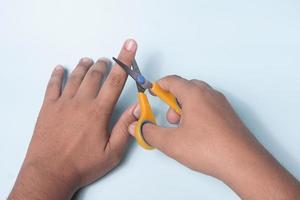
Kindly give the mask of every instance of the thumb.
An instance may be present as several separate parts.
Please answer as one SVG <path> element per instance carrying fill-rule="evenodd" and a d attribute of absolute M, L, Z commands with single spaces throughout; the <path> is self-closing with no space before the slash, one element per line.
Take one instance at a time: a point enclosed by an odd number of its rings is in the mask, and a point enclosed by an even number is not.
<path fill-rule="evenodd" d="M 174 136 L 174 132 L 176 128 L 168 128 L 160 127 L 150 123 L 147 123 L 143 125 L 142 129 L 142 133 L 145 141 L 150 145 L 162 151 L 167 154 L 170 154 L 168 153 L 172 148 L 172 143 Z M 134 136 L 134 134 L 135 126 L 137 122 L 133 122 L 129 127 L 129 133 Z"/>
<path fill-rule="evenodd" d="M 113 128 L 112 131 L 109 141 L 113 150 L 118 152 L 120 155 L 124 152 L 128 142 L 130 136 L 129 136 L 127 128 L 130 124 L 136 120 L 135 115 L 134 117 L 133 111 L 137 105 L 135 104 L 133 104 L 122 114 L 118 121 Z"/>

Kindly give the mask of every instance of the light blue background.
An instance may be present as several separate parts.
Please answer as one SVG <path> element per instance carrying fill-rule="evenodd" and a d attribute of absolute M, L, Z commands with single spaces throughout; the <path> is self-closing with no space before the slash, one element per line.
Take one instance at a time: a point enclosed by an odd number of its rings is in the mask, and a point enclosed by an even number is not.
<path fill-rule="evenodd" d="M 87 0 L 83 1 L 67 0 L 42 1 L 38 0 L 0 0 L 0 58 L 1 63 L 0 84 L 1 97 L 0 104 L 0 163 L 0 199 L 4 199 L 8 194 L 14 182 L 28 146 L 47 82 L 52 69 L 56 64 L 61 63 L 71 70 L 81 56 L 90 56 L 95 59 L 104 56 L 109 57 L 117 55 L 124 40 L 129 37 L 135 38 L 139 44 L 137 60 L 144 74 L 152 80 L 170 74 L 178 74 L 189 79 L 195 78 L 204 80 L 225 93 L 238 113 L 256 136 L 277 159 L 299 179 L 300 175 L 300 67 L 300 2 L 296 0 L 207 0 L 163 1 L 155 0 L 147 1 Z M 240 199 L 225 185 L 216 179 L 191 171 L 157 151 L 145 151 L 134 144 L 120 167 L 97 182 L 85 188 L 77 195 L 77 199 L 129 199 L 133 200 L 174 199 Z M 129 80 L 118 105 L 119 111 L 135 100 L 135 87 L 133 81 Z M 160 123 L 166 125 L 163 112 L 156 112 Z M 154 109 L 158 110 L 164 105 L 156 101 L 152 101 Z"/>

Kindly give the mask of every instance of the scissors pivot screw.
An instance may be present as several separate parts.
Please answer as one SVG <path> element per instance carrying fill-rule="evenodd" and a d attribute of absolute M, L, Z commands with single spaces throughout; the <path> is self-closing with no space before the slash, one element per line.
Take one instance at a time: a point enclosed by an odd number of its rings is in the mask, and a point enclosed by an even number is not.
<path fill-rule="evenodd" d="M 140 75 L 138 75 L 137 78 L 137 82 L 140 84 L 144 84 L 145 83 L 145 79 L 144 76 Z"/>

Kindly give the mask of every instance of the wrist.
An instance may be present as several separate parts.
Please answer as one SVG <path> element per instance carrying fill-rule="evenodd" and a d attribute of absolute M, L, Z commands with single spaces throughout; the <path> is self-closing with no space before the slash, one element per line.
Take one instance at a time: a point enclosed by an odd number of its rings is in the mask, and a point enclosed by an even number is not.
<path fill-rule="evenodd" d="M 56 200 L 65 199 L 71 199 L 72 196 L 79 188 L 77 184 L 79 182 L 73 178 L 66 173 L 62 173 L 64 170 L 63 169 L 58 173 L 42 165 L 30 163 L 24 163 L 20 171 L 14 186 L 12 190 L 8 199 L 16 200 L 21 199 L 58 199 Z"/>
<path fill-rule="evenodd" d="M 298 181 L 286 170 L 278 163 L 266 149 L 258 143 L 254 142 L 256 144 L 249 145 L 247 149 L 242 150 L 237 154 L 239 154 L 231 164 L 231 166 L 220 175 L 222 181 L 226 183 L 230 187 L 243 199 L 283 199 L 296 200 L 300 193 L 300 186 Z"/>

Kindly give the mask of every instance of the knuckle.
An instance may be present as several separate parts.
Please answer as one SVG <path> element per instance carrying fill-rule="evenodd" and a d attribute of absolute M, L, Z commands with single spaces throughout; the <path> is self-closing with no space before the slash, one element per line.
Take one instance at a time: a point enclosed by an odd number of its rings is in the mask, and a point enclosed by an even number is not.
<path fill-rule="evenodd" d="M 95 108 L 96 107 L 90 107 L 88 110 L 89 116 L 93 118 L 99 118 L 97 117 L 101 116 L 101 111 L 100 110 Z"/>
<path fill-rule="evenodd" d="M 111 112 L 110 111 L 105 104 L 101 103 L 103 101 L 98 102 L 100 101 L 95 101 L 93 105 L 91 107 L 90 112 L 97 116 L 107 117 L 111 115 Z"/>
<path fill-rule="evenodd" d="M 65 101 L 58 101 L 55 108 L 55 112 L 59 113 L 63 112 L 66 107 L 66 105 Z"/>
<path fill-rule="evenodd" d="M 110 61 L 104 58 L 101 58 L 96 61 L 96 65 L 101 65 L 99 66 L 107 67 L 110 63 L 108 62 Z"/>
<path fill-rule="evenodd" d="M 213 88 L 206 82 L 201 80 L 200 82 L 202 86 L 208 88 Z"/>
<path fill-rule="evenodd" d="M 74 99 L 71 100 L 73 101 L 70 101 L 71 106 L 70 106 L 73 111 L 77 111 L 80 110 L 81 105 L 82 107 L 82 102 L 78 99 L 74 98 Z M 66 102 L 65 103 L 66 105 Z"/>
<path fill-rule="evenodd" d="M 75 70 L 79 72 L 77 73 L 85 73 L 90 67 L 90 65 L 84 64 L 80 64 L 78 65 L 77 65 Z"/>
<path fill-rule="evenodd" d="M 74 74 L 70 76 L 69 81 L 71 84 L 81 82 L 83 78 L 81 75 Z"/>
<path fill-rule="evenodd" d="M 103 71 L 102 71 L 98 69 L 92 69 L 90 73 L 90 77 L 93 79 L 99 79 L 100 77 L 100 80 L 103 76 Z"/>
<path fill-rule="evenodd" d="M 59 72 L 53 72 L 53 74 L 52 74 L 48 83 L 48 85 L 57 84 L 60 80 L 63 74 Z"/>
<path fill-rule="evenodd" d="M 198 81 L 200 80 L 192 81 L 192 80 L 190 81 L 194 84 L 191 84 L 191 90 L 192 94 L 194 91 L 195 93 L 200 95 L 204 95 L 208 93 L 210 93 L 210 87 L 203 81 Z"/>
<path fill-rule="evenodd" d="M 56 87 L 57 87 L 58 83 L 58 80 L 54 78 L 51 78 L 49 82 L 48 81 L 48 86 L 49 88 Z"/>
<path fill-rule="evenodd" d="M 196 79 L 191 79 L 190 81 L 195 84 L 197 85 L 201 85 L 204 84 L 204 81 Z"/>
<path fill-rule="evenodd" d="M 190 81 L 195 85 L 196 85 L 202 88 L 211 88 L 211 86 L 207 83 L 204 81 L 196 79 L 191 79 Z"/>
<path fill-rule="evenodd" d="M 125 136 L 128 135 L 128 128 L 130 124 L 128 121 L 124 120 L 121 120 L 117 123 L 119 123 L 118 131 L 123 137 L 127 137 Z"/>
<path fill-rule="evenodd" d="M 221 92 L 217 90 L 215 90 L 216 93 L 220 98 L 225 99 L 226 99 L 226 96 Z"/>
<path fill-rule="evenodd" d="M 181 76 L 173 74 L 174 75 L 169 75 L 164 78 L 164 79 L 168 80 L 177 79 L 183 78 Z"/>
<path fill-rule="evenodd" d="M 156 82 L 162 85 L 169 85 L 171 83 L 179 80 L 183 78 L 177 75 L 173 74 L 174 75 L 168 75 L 164 77 L 163 77 Z"/>
<path fill-rule="evenodd" d="M 121 75 L 119 74 L 111 74 L 110 78 L 108 79 L 109 83 L 110 86 L 114 88 L 117 88 L 122 87 L 123 83 L 123 79 Z"/>
<path fill-rule="evenodd" d="M 61 73 L 63 72 L 55 70 L 52 74 L 51 77 L 51 79 L 55 79 L 63 74 Z"/>
<path fill-rule="evenodd" d="M 204 88 L 200 87 L 199 86 L 194 84 L 190 84 L 189 87 L 189 91 L 192 93 L 202 93 L 204 90 Z"/>

